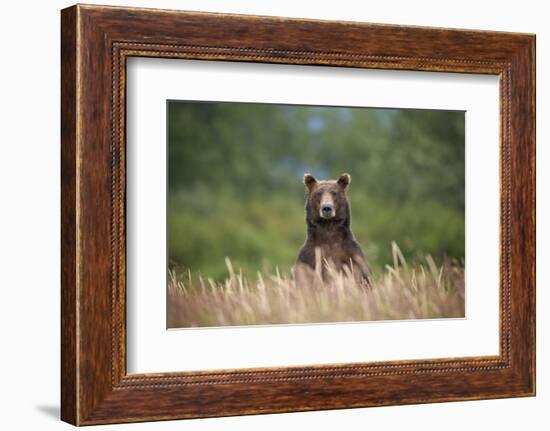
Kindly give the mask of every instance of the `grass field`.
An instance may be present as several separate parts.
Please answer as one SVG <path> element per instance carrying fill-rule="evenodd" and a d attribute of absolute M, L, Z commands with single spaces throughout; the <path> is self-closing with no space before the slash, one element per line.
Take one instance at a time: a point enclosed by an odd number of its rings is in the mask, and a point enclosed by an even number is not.
<path fill-rule="evenodd" d="M 351 274 L 333 271 L 329 265 L 326 269 L 328 275 L 321 279 L 319 265 L 311 283 L 297 285 L 294 274 L 280 274 L 278 270 L 273 274 L 258 273 L 256 279 L 249 279 L 233 268 L 230 259 L 226 257 L 227 278 L 221 282 L 216 282 L 211 279 L 192 279 L 190 272 L 185 276 L 177 275 L 173 270 L 169 273 L 167 314 L 169 328 L 308 323 L 465 317 L 464 286 L 464 267 L 462 263 L 446 262 L 438 266 L 429 255 L 424 262 L 413 267 L 407 264 L 398 247 L 392 244 L 393 264 L 387 266 L 383 272 L 372 279 L 370 288 L 357 283 Z"/>

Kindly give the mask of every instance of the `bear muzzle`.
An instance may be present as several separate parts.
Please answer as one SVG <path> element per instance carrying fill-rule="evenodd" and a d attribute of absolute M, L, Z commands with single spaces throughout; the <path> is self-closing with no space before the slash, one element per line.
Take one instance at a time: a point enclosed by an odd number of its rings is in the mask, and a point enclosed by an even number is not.
<path fill-rule="evenodd" d="M 326 219 L 330 219 L 334 217 L 336 212 L 335 211 L 334 202 L 333 198 L 331 194 L 327 192 L 324 192 L 321 198 L 320 207 L 320 217 Z"/>
<path fill-rule="evenodd" d="M 325 219 L 330 219 L 334 217 L 335 216 L 335 212 L 334 207 L 332 204 L 322 204 L 320 208 L 320 216 Z"/>

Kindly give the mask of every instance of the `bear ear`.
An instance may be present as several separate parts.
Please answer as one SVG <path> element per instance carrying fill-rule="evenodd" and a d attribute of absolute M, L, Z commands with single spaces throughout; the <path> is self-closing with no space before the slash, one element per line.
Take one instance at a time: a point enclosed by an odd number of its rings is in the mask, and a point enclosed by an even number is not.
<path fill-rule="evenodd" d="M 338 178 L 337 183 L 339 185 L 344 189 L 348 188 L 347 187 L 351 182 L 351 177 L 348 173 L 344 173 Z"/>
<path fill-rule="evenodd" d="M 303 182 L 309 192 L 311 192 L 315 187 L 317 185 L 317 181 L 311 174 L 307 173 L 305 174 L 304 175 Z"/>

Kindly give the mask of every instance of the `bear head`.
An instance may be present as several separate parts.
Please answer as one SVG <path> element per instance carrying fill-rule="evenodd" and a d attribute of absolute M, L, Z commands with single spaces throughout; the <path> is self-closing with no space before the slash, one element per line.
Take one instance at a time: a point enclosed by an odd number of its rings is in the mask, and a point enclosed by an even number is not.
<path fill-rule="evenodd" d="M 304 184 L 306 187 L 307 196 L 306 201 L 306 219 L 308 224 L 319 225 L 326 224 L 349 225 L 350 219 L 350 209 L 346 194 L 346 189 L 351 181 L 351 176 L 345 172 L 336 180 L 318 181 L 310 174 L 304 174 Z"/>

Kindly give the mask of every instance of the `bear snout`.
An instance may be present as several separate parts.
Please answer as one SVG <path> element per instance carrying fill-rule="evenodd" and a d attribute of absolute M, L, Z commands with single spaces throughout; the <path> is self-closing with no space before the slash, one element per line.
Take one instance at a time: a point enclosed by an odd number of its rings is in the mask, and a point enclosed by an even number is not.
<path fill-rule="evenodd" d="M 328 218 L 334 217 L 334 207 L 331 205 L 323 205 L 321 208 L 321 217 Z"/>
<path fill-rule="evenodd" d="M 334 200 L 333 199 L 331 194 L 326 192 L 322 194 L 320 205 L 320 217 L 322 218 L 329 219 L 335 216 Z"/>
<path fill-rule="evenodd" d="M 321 207 L 320 212 L 320 216 L 323 218 L 327 219 L 331 218 L 335 216 L 335 212 L 333 204 L 322 204 Z"/>

